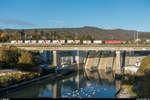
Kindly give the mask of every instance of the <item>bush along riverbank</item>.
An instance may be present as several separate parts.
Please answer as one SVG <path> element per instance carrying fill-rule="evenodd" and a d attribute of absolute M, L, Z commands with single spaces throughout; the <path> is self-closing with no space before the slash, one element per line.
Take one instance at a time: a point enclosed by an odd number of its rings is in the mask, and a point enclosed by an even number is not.
<path fill-rule="evenodd" d="M 40 62 L 38 57 L 39 53 L 36 51 L 28 51 L 19 49 L 15 47 L 3 46 L 1 47 L 0 48 L 0 91 L 2 90 L 6 90 L 10 87 L 13 86 L 13 87 L 17 87 L 17 85 L 15 86 L 15 84 L 20 84 L 34 79 L 48 74 L 53 73 L 55 68 L 53 68 L 46 70 L 42 70 L 39 66 Z"/>
<path fill-rule="evenodd" d="M 150 98 L 150 55 L 149 55 L 143 59 L 141 65 L 136 73 L 136 74 L 133 75 L 129 74 L 124 76 L 122 83 L 122 87 L 128 89 L 130 96 L 130 98 Z"/>
<path fill-rule="evenodd" d="M 70 67 L 63 70 L 58 73 L 55 73 L 56 66 L 51 66 L 53 65 L 46 67 L 41 67 L 40 68 L 39 63 L 40 65 L 38 57 L 37 59 L 38 54 L 39 53 L 35 51 L 31 51 L 21 50 L 14 47 L 0 47 L 0 95 L 1 95 L 5 92 L 11 89 L 16 89 L 19 87 L 21 87 L 27 84 L 47 78 L 52 78 L 60 77 L 67 74 L 71 73 L 73 71 L 74 67 L 72 68 Z"/>
<path fill-rule="evenodd" d="M 0 48 L 0 69 L 13 69 L 17 68 L 18 70 L 18 68 L 22 70 L 31 69 L 30 71 L 32 71 L 32 67 L 36 66 L 40 64 L 40 59 L 38 57 L 39 53 L 36 51 L 28 51 L 19 49 L 15 47 L 3 46 L 1 47 Z"/>
<path fill-rule="evenodd" d="M 17 71 L 13 72 L 10 72 L 0 76 L 0 88 L 4 88 L 14 84 L 29 80 L 33 79 L 40 76 L 40 73 L 38 72 L 28 72 Z"/>
<path fill-rule="evenodd" d="M 44 69 L 41 74 L 37 73 L 38 72 L 32 73 L 34 72 L 19 72 L 16 74 L 20 73 L 18 74 L 20 75 L 16 75 L 20 77 L 15 78 L 11 76 L 8 76 L 6 79 L 6 74 L 4 79 L 4 77 L 3 75 L 2 82 L 3 84 L 5 80 L 5 85 L 2 85 L 0 89 L 0 96 L 5 95 L 3 94 L 7 93 L 7 91 L 11 90 L 15 90 L 20 88 L 21 87 L 25 86 L 29 84 L 33 84 L 31 83 L 42 80 L 49 78 L 54 79 L 64 77 L 66 75 L 70 74 L 75 71 L 76 71 L 75 68 L 75 66 L 72 66 L 70 67 L 60 71 L 61 72 L 57 73 L 54 71 L 54 68 L 50 69 L 45 71 Z M 23 78 L 26 80 L 20 79 L 24 76 L 21 75 L 24 74 L 22 75 L 29 74 L 25 77 L 27 78 Z M 9 80 L 15 80 L 14 83 L 15 84 L 10 84 L 8 83 L 12 81 Z M 11 79 L 12 78 L 14 79 Z"/>
<path fill-rule="evenodd" d="M 14 84 L 20 83 L 26 81 L 27 81 L 40 77 L 50 74 L 54 73 L 55 71 L 55 67 L 50 68 L 52 67 L 48 68 L 50 69 L 46 69 L 42 68 L 40 72 L 35 72 L 27 71 L 13 70 L 8 71 L 10 72 L 4 73 L 0 73 L 0 89 L 3 88 L 7 87 Z"/>

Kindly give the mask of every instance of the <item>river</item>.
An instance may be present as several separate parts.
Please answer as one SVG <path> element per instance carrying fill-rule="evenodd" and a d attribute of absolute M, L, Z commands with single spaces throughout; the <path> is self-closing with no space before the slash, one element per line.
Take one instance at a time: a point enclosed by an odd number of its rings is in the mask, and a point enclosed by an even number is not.
<path fill-rule="evenodd" d="M 68 75 L 66 75 L 56 79 L 53 79 L 49 78 L 42 81 L 40 81 L 36 82 L 24 87 L 9 91 L 4 95 L 0 97 L 7 98 L 39 98 L 43 97 L 50 98 L 116 98 L 115 93 L 119 90 L 121 85 L 121 81 L 119 80 L 115 80 L 115 76 L 113 72 L 106 72 L 103 70 L 90 71 L 83 69 L 86 67 L 83 65 L 78 65 L 78 68 L 76 65 L 76 67 L 78 70 Z M 69 52 L 67 56 L 65 55 L 61 55 L 61 63 L 70 62 L 70 64 L 73 63 L 76 58 L 73 57 L 75 53 L 76 52 Z M 81 58 L 85 55 L 81 55 L 81 54 L 85 54 L 82 52 L 81 51 L 80 58 L 81 63 L 84 60 L 82 59 Z M 67 57 L 68 55 L 68 58 L 64 58 Z M 70 56 L 71 54 L 72 58 Z M 66 53 L 61 53 L 64 54 Z"/>
<path fill-rule="evenodd" d="M 36 82 L 30 85 L 23 87 L 19 89 L 10 91 L 6 94 L 1 97 L 5 98 L 37 98 L 42 97 L 54 98 L 115 98 L 116 90 L 116 83 L 119 83 L 114 80 L 113 73 L 106 73 L 103 71 L 97 71 L 91 72 L 87 70 L 82 69 L 75 72 L 72 73 L 72 74 L 61 77 L 54 80 L 53 80 L 50 78 L 47 79 L 42 81 Z"/>

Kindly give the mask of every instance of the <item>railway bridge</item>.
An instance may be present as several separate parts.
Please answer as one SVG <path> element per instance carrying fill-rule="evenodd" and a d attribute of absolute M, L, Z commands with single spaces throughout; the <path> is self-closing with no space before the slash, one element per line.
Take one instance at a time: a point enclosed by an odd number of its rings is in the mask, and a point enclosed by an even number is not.
<path fill-rule="evenodd" d="M 14 44 L 7 43 L 3 44 L 0 44 L 0 46 L 6 46 L 15 47 L 26 50 L 35 50 L 42 51 L 49 50 L 53 51 L 53 64 L 56 65 L 57 65 L 57 51 L 70 51 L 74 50 L 77 51 L 77 55 L 79 60 L 79 51 L 112 51 L 116 52 L 115 64 L 116 68 L 115 67 L 116 73 L 116 74 L 120 74 L 121 72 L 121 63 L 120 65 L 121 57 L 120 52 L 123 51 L 150 51 L 150 44 L 83 44 L 85 45 L 81 44 L 75 44 L 77 45 L 66 44 L 62 45 L 58 44 Z M 77 61 L 78 63 L 78 60 Z"/>

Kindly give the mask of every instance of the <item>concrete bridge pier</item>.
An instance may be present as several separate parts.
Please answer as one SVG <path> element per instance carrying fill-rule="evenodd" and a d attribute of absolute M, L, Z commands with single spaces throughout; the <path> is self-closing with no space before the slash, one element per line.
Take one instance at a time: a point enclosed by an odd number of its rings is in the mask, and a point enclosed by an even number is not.
<path fill-rule="evenodd" d="M 61 65 L 60 54 L 59 56 L 58 51 L 53 51 L 53 65 L 56 66 L 60 66 Z"/>
<path fill-rule="evenodd" d="M 80 52 L 81 51 L 77 50 L 76 55 L 76 59 L 75 59 L 77 64 L 81 63 L 80 62 Z"/>
<path fill-rule="evenodd" d="M 57 66 L 57 51 L 53 51 L 53 65 L 56 66 Z"/>
<path fill-rule="evenodd" d="M 122 74 L 121 73 L 121 62 L 120 51 L 116 51 L 116 68 L 115 73 L 118 75 Z"/>

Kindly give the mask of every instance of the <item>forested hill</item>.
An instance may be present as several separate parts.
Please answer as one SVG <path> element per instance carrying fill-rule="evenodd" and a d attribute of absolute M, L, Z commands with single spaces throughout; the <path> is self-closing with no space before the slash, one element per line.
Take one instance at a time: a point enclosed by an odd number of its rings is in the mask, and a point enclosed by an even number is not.
<path fill-rule="evenodd" d="M 49 28 L 43 29 L 45 28 L 39 29 L 25 29 L 24 32 L 28 34 L 29 36 L 29 34 L 33 34 L 33 36 L 36 35 L 42 35 L 44 40 L 45 39 L 47 39 L 49 35 L 47 34 L 55 34 L 59 35 L 59 37 L 67 36 L 73 38 L 73 39 L 77 39 L 87 37 L 89 37 L 93 39 L 108 40 L 132 40 L 137 37 L 136 31 L 132 30 L 115 29 L 105 29 L 94 27 L 84 26 L 86 27 L 76 28 Z M 139 32 L 139 37 L 142 38 L 150 38 L 150 32 Z M 2 31 L 4 31 L 10 34 L 13 33 L 15 33 L 20 30 L 14 29 L 5 29 Z M 60 38 L 55 38 L 58 39 Z M 45 34 L 45 38 L 44 37 Z"/>

